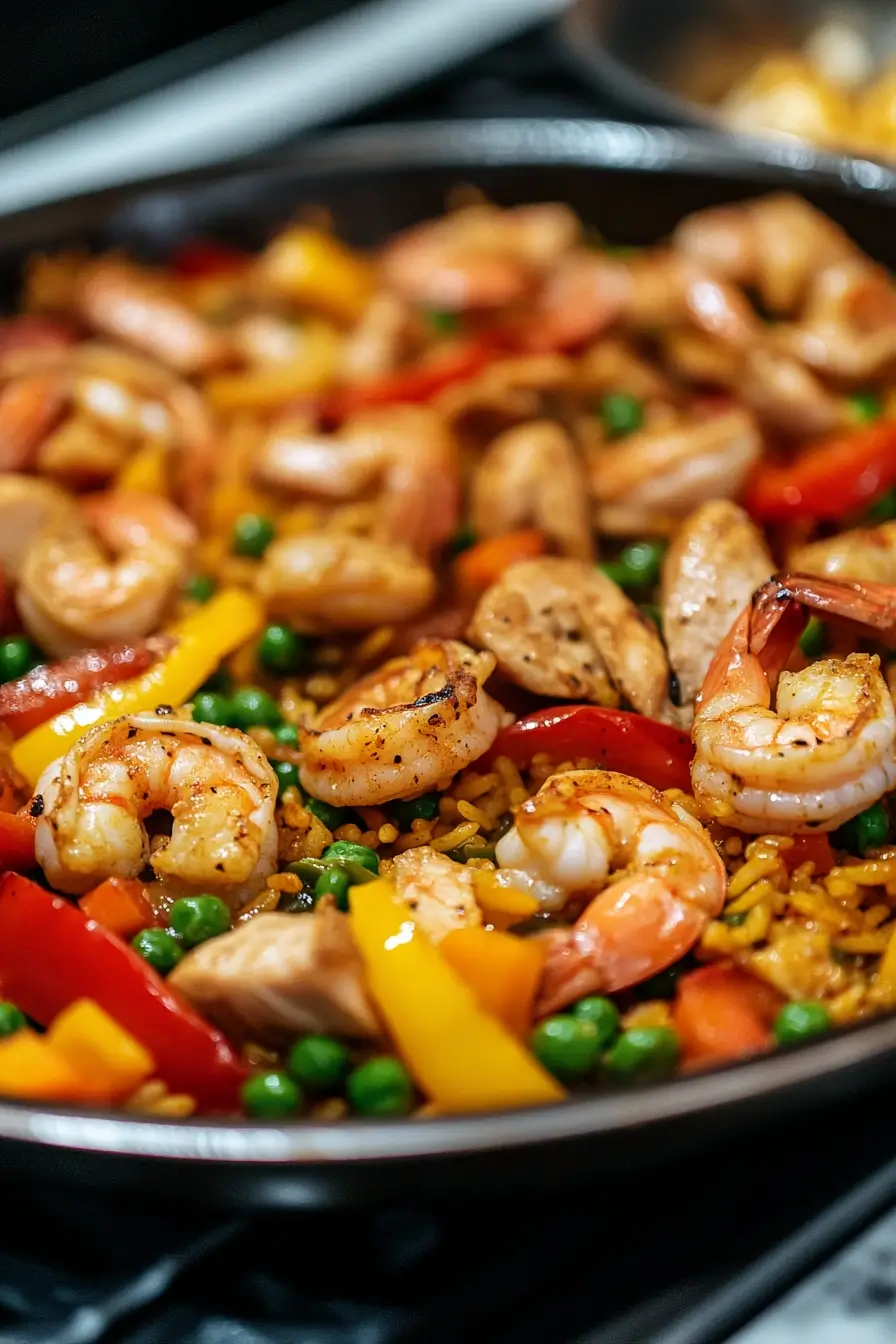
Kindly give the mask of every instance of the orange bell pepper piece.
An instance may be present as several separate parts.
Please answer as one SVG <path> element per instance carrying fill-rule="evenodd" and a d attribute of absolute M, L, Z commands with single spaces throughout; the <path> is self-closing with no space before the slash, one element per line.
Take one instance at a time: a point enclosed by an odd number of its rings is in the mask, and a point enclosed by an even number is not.
<path fill-rule="evenodd" d="M 439 944 L 439 950 L 448 963 L 472 989 L 483 1008 L 519 1037 L 525 1037 L 531 1028 L 535 997 L 542 973 L 545 955 L 543 948 L 536 940 L 476 927 L 452 930 Z"/>
<path fill-rule="evenodd" d="M 703 967 L 679 978 L 673 1012 L 673 1019 L 686 1063 L 704 1063 L 730 1061 L 767 1049 L 771 1043 L 770 1025 L 781 1000 L 774 990 L 736 966 L 717 964 Z"/>
<path fill-rule="evenodd" d="M 36 1101 L 83 1101 L 112 1099 L 97 1090 L 68 1060 L 51 1048 L 46 1038 L 29 1029 L 23 1029 L 0 1041 L 0 1096 Z"/>
<path fill-rule="evenodd" d="M 45 1038 L 52 1051 L 66 1061 L 77 1075 L 88 1079 L 111 1098 L 127 1096 L 155 1071 L 155 1061 L 147 1049 L 92 1000 L 83 999 L 73 1003 L 55 1018 Z"/>
<path fill-rule="evenodd" d="M 134 879 L 110 877 L 80 899 L 78 903 L 82 913 L 122 939 L 128 940 L 141 930 L 155 923 L 154 911 L 146 897 L 142 883 Z"/>
<path fill-rule="evenodd" d="M 535 529 L 515 531 L 486 539 L 461 552 L 454 562 L 454 573 L 459 587 L 466 592 L 484 591 L 494 583 L 508 567 L 523 560 L 540 558 L 546 551 L 546 539 L 543 533 Z"/>

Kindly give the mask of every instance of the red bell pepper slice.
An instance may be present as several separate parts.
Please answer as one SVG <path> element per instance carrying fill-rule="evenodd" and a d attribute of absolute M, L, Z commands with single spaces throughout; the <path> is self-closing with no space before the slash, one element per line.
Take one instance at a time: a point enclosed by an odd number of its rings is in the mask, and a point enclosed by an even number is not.
<path fill-rule="evenodd" d="M 236 274 L 248 267 L 252 256 L 240 250 L 212 240 L 198 240 L 184 245 L 175 251 L 168 264 L 175 274 L 185 279 L 202 279 Z"/>
<path fill-rule="evenodd" d="M 807 862 L 812 862 L 815 876 L 826 876 L 835 864 L 835 858 L 828 834 L 823 833 L 792 836 L 793 844 L 780 852 L 782 860 L 789 872 Z"/>
<path fill-rule="evenodd" d="M 838 519 L 865 506 L 896 483 L 896 422 L 882 420 L 848 432 L 836 435 L 806 449 L 788 465 L 765 461 L 758 467 L 747 487 L 745 498 L 746 507 L 753 516 L 762 522 L 783 522 L 799 518 Z"/>
<path fill-rule="evenodd" d="M 0 871 L 33 868 L 35 864 L 35 837 L 36 819 L 28 814 L 0 812 Z"/>
<path fill-rule="evenodd" d="M 75 905 L 10 872 L 0 879 L 0 989 L 29 1016 L 45 1026 L 76 999 L 91 998 L 148 1049 L 157 1064 L 157 1075 L 170 1089 L 192 1095 L 203 1110 L 235 1110 L 239 1103 L 239 1090 L 248 1072 L 227 1040 L 168 987 L 162 978 L 125 943 L 88 918 Z"/>
<path fill-rule="evenodd" d="M 152 640 L 81 651 L 58 663 L 38 666 L 16 681 L 0 685 L 0 724 L 6 725 L 16 739 L 69 708 L 84 701 L 96 690 L 107 685 L 134 678 L 147 671 L 170 646 L 170 640 L 157 638 Z"/>
<path fill-rule="evenodd" d="M 589 705 L 570 705 L 541 710 L 520 720 L 501 731 L 484 759 L 486 764 L 500 756 L 507 757 L 520 768 L 527 767 L 536 754 L 544 753 L 559 762 L 580 757 L 594 759 L 601 768 L 629 774 L 660 790 L 676 788 L 689 792 L 692 745 L 689 735 L 665 724 L 628 711 Z"/>
<path fill-rule="evenodd" d="M 427 359 L 376 380 L 338 389 L 324 400 L 321 413 L 325 422 L 337 424 L 355 412 L 377 406 L 399 403 L 424 403 L 452 384 L 473 378 L 495 358 L 502 344 L 495 333 L 481 335 L 441 346 Z"/>
<path fill-rule="evenodd" d="M 781 1002 L 776 992 L 736 966 L 718 964 L 705 966 L 681 977 L 677 983 L 673 1019 L 681 1044 L 686 1063 L 732 1061 L 766 1049 L 771 1045 L 770 1024 Z"/>
<path fill-rule="evenodd" d="M 78 336 L 76 329 L 68 322 L 54 318 L 23 314 L 19 316 L 0 322 L 0 355 L 4 355 L 12 351 L 31 348 L 60 349 L 68 347 L 77 342 Z"/>

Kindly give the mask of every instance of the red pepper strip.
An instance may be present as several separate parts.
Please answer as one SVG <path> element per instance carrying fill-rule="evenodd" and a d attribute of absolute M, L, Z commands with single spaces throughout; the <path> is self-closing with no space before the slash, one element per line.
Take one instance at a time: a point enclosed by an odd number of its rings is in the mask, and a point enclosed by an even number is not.
<path fill-rule="evenodd" d="M 495 333 L 483 335 L 441 346 L 432 357 L 379 379 L 335 390 L 322 404 L 322 417 L 326 423 L 339 423 L 353 413 L 371 407 L 396 403 L 425 403 L 450 385 L 474 377 L 495 358 L 502 345 Z"/>
<path fill-rule="evenodd" d="M 112 646 L 97 650 L 81 651 L 56 664 L 37 666 L 17 681 L 0 685 L 0 724 L 6 724 L 16 739 L 69 708 L 86 700 L 96 689 L 142 675 L 166 650 L 171 642 L 157 638 L 151 641 Z"/>
<path fill-rule="evenodd" d="M 200 240 L 184 245 L 174 253 L 169 262 L 170 268 L 180 277 L 192 279 L 209 278 L 217 276 L 232 275 L 247 268 L 251 261 L 251 257 L 238 249 L 210 240 Z"/>
<path fill-rule="evenodd" d="M 801 517 L 816 519 L 838 519 L 862 507 L 896 483 L 896 422 L 880 421 L 867 426 L 832 437 L 806 449 L 791 463 L 784 465 L 767 462 L 760 465 L 747 486 L 745 504 L 752 515 L 760 521 L 787 521 Z"/>
<path fill-rule="evenodd" d="M 595 760 L 601 768 L 629 774 L 660 790 L 676 788 L 689 792 L 692 745 L 688 735 L 667 725 L 632 712 L 590 705 L 573 705 L 545 709 L 528 716 L 501 731 L 484 759 L 485 765 L 503 755 L 519 767 L 526 767 L 537 754 L 544 753 L 558 762 L 582 757 Z"/>
<path fill-rule="evenodd" d="M 238 1093 L 247 1071 L 225 1038 L 179 998 L 153 969 L 126 944 L 87 917 L 76 906 L 15 873 L 7 873 L 0 881 L 0 984 L 2 992 L 39 1023 L 46 1025 L 73 1002 L 89 997 L 146 1047 L 156 1062 L 158 1076 L 170 1089 L 192 1095 L 203 1110 L 232 1110 L 238 1106 Z"/>
<path fill-rule="evenodd" d="M 737 967 L 726 965 L 710 965 L 687 974 L 678 980 L 673 1018 L 687 1063 L 732 1060 L 766 1049 L 771 1043 L 770 1023 L 781 1001 L 775 991 Z"/>
<path fill-rule="evenodd" d="M 793 837 L 793 844 L 780 852 L 783 863 L 790 871 L 807 862 L 812 862 L 815 876 L 826 876 L 836 862 L 828 834 L 813 834 L 797 835 Z"/>
<path fill-rule="evenodd" d="M 4 355 L 12 351 L 27 348 L 65 348 L 75 343 L 78 338 L 76 330 L 70 323 L 54 318 L 26 315 L 22 315 L 5 321 L 0 322 L 0 355 Z"/>
<path fill-rule="evenodd" d="M 0 871 L 35 867 L 35 835 L 36 819 L 27 814 L 0 812 Z"/>

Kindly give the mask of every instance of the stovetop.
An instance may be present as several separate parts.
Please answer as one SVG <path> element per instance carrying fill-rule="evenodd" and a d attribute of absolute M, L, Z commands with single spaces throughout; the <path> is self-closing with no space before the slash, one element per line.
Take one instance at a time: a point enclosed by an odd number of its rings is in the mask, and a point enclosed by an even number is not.
<path fill-rule="evenodd" d="M 697 1158 L 551 1194 L 521 1191 L 515 1199 L 485 1204 L 461 1190 L 456 1206 L 398 1206 L 354 1211 L 226 1214 L 195 1208 L 185 1175 L 184 1202 L 178 1209 L 81 1193 L 0 1186 L 5 1235 L 0 1241 L 0 1344 L 414 1344 L 461 1344 L 723 1344 L 883 1344 L 896 1338 L 896 1164 L 891 1159 L 894 1088 L 748 1136 L 733 1135 Z M 340 122 L 521 115 L 595 116 L 619 113 L 580 82 L 566 63 L 552 27 L 541 27 L 475 58 L 456 70 Z"/>

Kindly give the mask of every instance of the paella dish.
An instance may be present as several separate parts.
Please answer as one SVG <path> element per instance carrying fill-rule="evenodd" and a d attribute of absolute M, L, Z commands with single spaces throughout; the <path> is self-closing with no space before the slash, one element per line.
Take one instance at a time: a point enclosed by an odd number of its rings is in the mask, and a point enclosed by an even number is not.
<path fill-rule="evenodd" d="M 0 1098 L 165 1116 L 242 1115 L 256 1119 L 426 1116 L 558 1103 L 575 1093 L 688 1074 L 799 1044 L 896 1007 L 896 290 L 891 274 L 804 200 L 784 193 L 694 213 L 660 244 L 635 250 L 597 235 L 560 202 L 502 208 L 464 189 L 443 213 L 362 252 L 339 240 L 321 213 L 291 220 L 256 254 L 201 239 L 152 267 L 125 255 L 72 250 L 29 258 L 17 310 L 0 328 Z"/>

